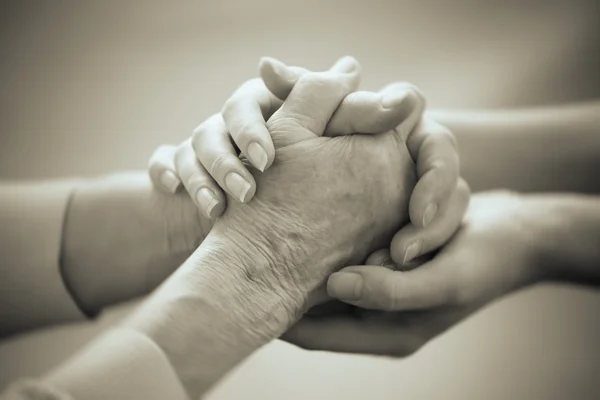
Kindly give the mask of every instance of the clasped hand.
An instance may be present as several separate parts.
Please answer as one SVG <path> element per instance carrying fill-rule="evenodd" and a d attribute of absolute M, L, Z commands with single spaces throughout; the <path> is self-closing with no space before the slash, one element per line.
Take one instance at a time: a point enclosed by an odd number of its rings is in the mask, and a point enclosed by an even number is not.
<path fill-rule="evenodd" d="M 227 210 L 214 226 L 212 234 L 234 237 L 241 252 L 250 252 L 249 256 L 266 258 L 272 271 L 249 271 L 254 278 L 284 282 L 285 290 L 303 310 L 324 300 L 322 284 L 329 275 L 343 266 L 362 262 L 370 251 L 391 245 L 392 255 L 397 264 L 404 265 L 444 244 L 457 229 L 468 204 L 469 189 L 458 177 L 458 159 L 453 136 L 445 129 L 432 121 L 420 119 L 424 106 L 423 98 L 415 88 L 406 84 L 391 85 L 379 93 L 356 92 L 360 68 L 352 58 L 344 58 L 328 72 L 313 73 L 268 59 L 261 61 L 261 80 L 253 80 L 242 86 L 225 105 L 223 112 L 212 117 L 196 130 L 193 138 L 177 147 L 163 147 L 156 152 L 150 163 L 151 175 L 156 186 L 173 193 L 181 181 L 207 216 L 214 217 Z M 231 139 L 255 168 L 264 172 L 250 171 L 236 153 Z M 330 278 L 330 295 L 338 287 Z M 221 186 L 229 194 L 227 199 L 221 191 Z"/>

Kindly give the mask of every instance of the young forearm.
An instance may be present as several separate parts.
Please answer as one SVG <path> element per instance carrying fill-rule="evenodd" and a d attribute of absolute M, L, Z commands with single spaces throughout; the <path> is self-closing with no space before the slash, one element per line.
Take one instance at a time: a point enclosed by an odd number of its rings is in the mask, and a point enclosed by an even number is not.
<path fill-rule="evenodd" d="M 542 229 L 540 235 L 543 241 L 540 247 L 543 251 L 540 260 L 540 267 L 547 278 L 553 280 L 595 285 L 600 284 L 600 196 L 563 194 L 536 195 L 531 201 L 538 202 L 537 210 L 546 210 L 544 214 L 540 213 L 538 220 Z"/>
<path fill-rule="evenodd" d="M 509 111 L 430 111 L 430 115 L 439 122 L 449 127 L 457 138 L 461 160 L 461 174 L 475 191 L 503 188 L 524 192 L 541 191 L 567 191 L 589 193 L 600 193 L 600 180 L 597 179 L 596 172 L 600 165 L 600 101 L 559 107 Z"/>
<path fill-rule="evenodd" d="M 210 229 L 210 221 L 203 219 L 187 195 L 183 193 L 176 195 L 165 195 L 154 190 L 145 172 L 134 172 L 117 174 L 81 182 L 74 190 L 67 208 L 62 240 L 61 267 L 65 282 L 82 308 L 92 314 L 107 306 L 148 293 L 184 261 L 198 245 Z"/>

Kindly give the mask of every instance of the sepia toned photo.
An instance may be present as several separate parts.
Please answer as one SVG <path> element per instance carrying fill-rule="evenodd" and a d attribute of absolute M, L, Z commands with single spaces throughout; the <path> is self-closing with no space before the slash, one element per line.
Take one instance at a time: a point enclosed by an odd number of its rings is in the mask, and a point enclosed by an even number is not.
<path fill-rule="evenodd" d="M 425 0 L 323 1 L 9 0 L 0 2 L 0 397 L 4 400 L 330 400 L 593 400 L 600 392 L 600 0 Z"/>

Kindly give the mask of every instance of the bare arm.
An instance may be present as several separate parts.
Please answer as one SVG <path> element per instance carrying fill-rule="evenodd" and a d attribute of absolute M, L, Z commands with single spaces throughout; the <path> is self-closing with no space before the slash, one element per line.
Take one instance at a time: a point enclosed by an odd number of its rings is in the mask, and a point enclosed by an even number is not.
<path fill-rule="evenodd" d="M 524 192 L 541 191 L 567 191 L 589 193 L 600 193 L 600 182 L 596 172 L 600 166 L 600 101 L 548 108 L 508 111 L 433 111 L 429 114 L 439 122 L 449 127 L 457 138 L 461 160 L 461 174 L 475 191 L 503 188 Z"/>
<path fill-rule="evenodd" d="M 154 190 L 145 172 L 133 172 L 86 180 L 66 182 L 35 182 L 0 185 L 0 337 L 7 336 L 43 326 L 84 319 L 81 309 L 93 316 L 106 306 L 148 293 L 189 256 L 210 229 L 210 222 L 200 217 L 188 195 L 167 196 Z"/>

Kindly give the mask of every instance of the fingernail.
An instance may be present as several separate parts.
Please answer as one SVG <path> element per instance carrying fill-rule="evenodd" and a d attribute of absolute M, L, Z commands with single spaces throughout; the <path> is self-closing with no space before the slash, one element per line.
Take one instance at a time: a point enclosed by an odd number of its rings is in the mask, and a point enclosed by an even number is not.
<path fill-rule="evenodd" d="M 407 264 L 409 262 L 419 255 L 421 251 L 422 243 L 421 239 L 408 245 L 406 249 L 405 255 L 403 261 L 403 265 Z"/>
<path fill-rule="evenodd" d="M 235 172 L 231 172 L 226 176 L 225 181 L 227 187 L 232 194 L 237 197 L 239 201 L 244 202 L 246 201 L 246 196 L 250 190 L 251 186 L 241 175 Z"/>
<path fill-rule="evenodd" d="M 386 109 L 394 109 L 398 107 L 406 100 L 410 93 L 410 90 L 407 90 L 391 92 L 383 95 L 380 101 L 381 106 Z"/>
<path fill-rule="evenodd" d="M 161 174 L 160 179 L 160 181 L 171 193 L 175 193 L 177 189 L 179 186 L 180 182 L 176 175 L 171 171 L 170 170 L 166 170 Z"/>
<path fill-rule="evenodd" d="M 212 213 L 216 205 L 218 205 L 219 201 L 211 190 L 206 188 L 202 188 L 197 191 L 196 195 L 196 199 L 200 207 L 205 210 L 207 216 L 212 219 L 214 216 Z"/>
<path fill-rule="evenodd" d="M 433 203 L 429 205 L 428 205 L 423 215 L 423 225 L 424 227 L 430 224 L 431 222 L 434 218 L 438 210 L 438 205 L 434 203 Z"/>
<path fill-rule="evenodd" d="M 256 142 L 253 142 L 249 144 L 247 152 L 251 162 L 258 169 L 262 172 L 264 172 L 266 166 L 268 161 L 268 157 L 266 152 L 262 146 Z"/>
<path fill-rule="evenodd" d="M 363 280 L 361 275 L 353 272 L 338 272 L 333 274 L 329 277 L 327 286 L 329 295 L 336 298 L 344 300 L 357 300 L 361 298 L 363 286 Z"/>

